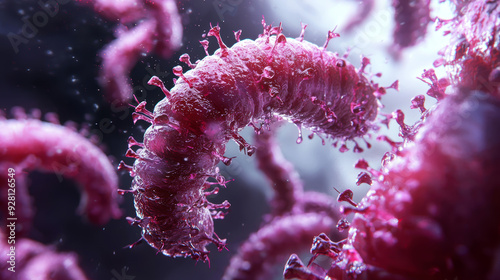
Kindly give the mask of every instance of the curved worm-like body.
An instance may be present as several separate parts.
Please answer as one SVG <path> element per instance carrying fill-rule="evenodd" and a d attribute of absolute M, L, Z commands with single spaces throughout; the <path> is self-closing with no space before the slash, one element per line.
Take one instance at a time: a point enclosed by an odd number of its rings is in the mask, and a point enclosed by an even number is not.
<path fill-rule="evenodd" d="M 414 145 L 407 148 L 402 155 L 388 165 L 388 172 L 384 174 L 384 180 L 376 183 L 359 206 L 368 210 L 355 216 L 350 233 L 354 246 L 366 264 L 381 268 L 389 272 L 406 276 L 410 279 L 493 279 L 498 279 L 499 273 L 492 274 L 495 258 L 497 262 L 500 239 L 498 233 L 500 217 L 500 180 L 498 175 L 500 171 L 500 135 L 497 129 L 500 124 L 500 100 L 482 92 L 462 92 L 444 99 L 419 132 Z"/>
<path fill-rule="evenodd" d="M 0 141 L 3 145 L 0 149 L 1 173 L 0 178 L 3 178 L 0 186 L 2 190 L 1 201 L 1 211 L 7 211 L 7 169 L 14 168 L 16 172 L 15 176 L 17 197 L 16 214 L 18 218 L 18 229 L 24 233 L 28 231 L 34 214 L 30 200 L 28 196 L 27 187 L 24 183 L 25 172 L 33 170 L 52 172 L 64 177 L 74 179 L 84 188 L 80 208 L 84 211 L 91 222 L 97 224 L 104 224 L 111 218 L 118 218 L 122 215 L 117 203 L 117 192 L 118 180 L 115 169 L 107 157 L 96 145 L 80 134 L 67 127 L 34 119 L 12 119 L 0 120 Z"/>
<path fill-rule="evenodd" d="M 33 279 L 44 280 L 88 280 L 78 263 L 78 257 L 75 253 L 69 252 L 56 252 L 52 246 L 48 246 L 27 238 L 23 238 L 16 240 L 15 245 L 6 243 L 7 235 L 0 231 L 1 242 L 0 240 L 0 279 L 33 280 Z M 15 246 L 15 250 L 11 249 Z"/>
<path fill-rule="evenodd" d="M 177 7 L 176 1 L 172 0 L 147 1 L 141 0 L 99 0 L 87 1 L 77 0 L 84 5 L 92 5 L 97 12 L 111 21 L 119 21 L 120 25 L 117 29 L 117 38 L 103 49 L 100 54 L 103 61 L 99 77 L 99 81 L 105 92 L 107 101 L 116 105 L 126 103 L 133 97 L 133 91 L 128 77 L 132 69 L 143 53 L 153 52 L 165 58 L 169 58 L 182 44 L 183 25 Z M 133 28 L 131 23 L 137 23 Z"/>
<path fill-rule="evenodd" d="M 415 45 L 419 40 L 425 36 L 428 24 L 431 22 L 430 13 L 430 0 L 393 0 L 393 4 L 395 11 L 395 21 L 396 25 L 393 36 L 394 40 L 395 48 L 399 50 Z"/>
<path fill-rule="evenodd" d="M 258 231 L 252 234 L 240 247 L 237 253 L 232 257 L 223 277 L 224 280 L 243 280 L 270 279 L 272 275 L 272 267 L 277 263 L 282 263 L 285 259 L 287 253 L 300 252 L 309 249 L 311 240 L 317 235 L 324 232 L 333 232 L 334 226 L 341 215 L 338 209 L 338 205 L 335 199 L 325 194 L 312 191 L 304 192 L 302 182 L 290 162 L 285 159 L 274 136 L 274 131 L 261 130 L 255 135 L 256 155 L 259 167 L 266 176 L 274 191 L 274 196 L 270 203 L 271 213 L 265 216 L 264 223 Z M 335 238 L 340 238 L 340 234 L 335 234 Z"/>
<path fill-rule="evenodd" d="M 308 249 L 314 236 L 324 232 L 331 232 L 334 227 L 336 222 L 333 217 L 329 217 L 320 213 L 304 213 L 306 214 L 291 215 L 277 218 L 264 226 L 250 236 L 248 240 L 243 243 L 240 248 L 237 255 L 231 259 L 231 262 L 222 279 L 225 280 L 243 280 L 252 279 L 259 280 L 270 279 L 270 270 L 277 259 L 291 253 Z"/>
<path fill-rule="evenodd" d="M 229 164 L 229 159 L 223 157 L 226 141 L 233 139 L 250 154 L 254 151 L 237 133 L 250 123 L 265 119 L 269 120 L 272 115 L 281 115 L 295 123 L 344 141 L 367 134 L 371 122 L 377 114 L 376 86 L 363 75 L 366 59 L 359 70 L 333 53 L 305 41 L 287 38 L 282 34 L 280 29 L 267 26 L 263 35 L 256 40 L 243 40 L 228 48 L 221 40 L 218 27 L 211 28 L 209 34 L 217 37 L 220 48 L 215 54 L 204 58 L 191 70 L 184 74 L 176 67 L 173 72 L 181 77 L 170 92 L 166 90 L 158 79 L 153 78 L 150 82 L 161 87 L 167 96 L 156 105 L 153 113 L 148 112 L 141 103 L 136 109 L 136 118 L 147 120 L 152 123 L 145 133 L 143 145 L 131 139 L 131 145 L 143 146 L 136 153 L 129 149 L 128 156 L 136 158 L 133 169 L 129 169 L 134 177 L 132 190 L 139 219 L 135 221 L 142 229 L 144 239 L 152 246 L 168 256 L 188 256 L 206 261 L 208 252 L 205 247 L 211 241 L 221 248 L 225 243 L 214 234 L 212 217 L 221 217 L 214 209 L 228 207 L 227 203 L 218 206 L 207 202 L 204 191 L 208 188 L 207 177 L 216 177 L 219 183 L 225 184 L 215 166 L 221 160 Z M 338 35 L 330 31 L 328 40 Z"/>

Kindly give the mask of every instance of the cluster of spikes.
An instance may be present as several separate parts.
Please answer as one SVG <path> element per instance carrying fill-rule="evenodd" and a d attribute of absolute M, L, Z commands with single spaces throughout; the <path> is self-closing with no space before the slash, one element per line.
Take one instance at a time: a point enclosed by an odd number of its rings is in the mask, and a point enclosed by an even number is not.
<path fill-rule="evenodd" d="M 400 127 L 400 131 L 399 136 L 405 140 L 398 142 L 394 141 L 384 135 L 376 137 L 378 141 L 387 142 L 391 147 L 391 151 L 385 153 L 382 159 L 382 172 L 371 167 L 365 159 L 358 160 L 354 167 L 358 169 L 365 170 L 358 174 L 356 184 L 358 186 L 364 183 L 372 185 L 374 180 L 382 183 L 384 179 L 383 176 L 389 162 L 397 157 L 404 156 L 404 148 L 407 143 L 413 142 L 418 131 L 429 115 L 430 111 L 424 107 L 425 99 L 425 95 L 417 95 L 411 101 L 410 109 L 418 109 L 421 115 L 420 119 L 413 125 L 409 125 L 404 122 L 405 116 L 401 110 L 397 110 L 391 114 L 383 115 L 384 119 L 379 121 L 388 127 L 393 118 Z M 345 245 L 349 239 L 344 239 L 337 242 L 332 241 L 326 234 L 322 233 L 314 238 L 310 251 L 312 256 L 306 266 L 296 254 L 292 254 L 288 260 L 283 273 L 285 279 L 301 279 L 322 280 L 326 279 L 318 276 L 326 273 L 323 268 L 314 262 L 320 256 L 326 256 L 336 262 L 341 260 Z M 334 188 L 339 194 L 337 198 L 337 202 L 347 202 L 350 206 L 341 206 L 340 211 L 344 216 L 338 221 L 336 228 L 340 233 L 350 228 L 350 223 L 345 217 L 352 213 L 358 213 L 363 214 L 370 210 L 366 207 L 361 207 L 353 199 L 353 190 L 347 189 L 341 192 Z M 433 69 L 425 70 L 419 79 L 428 84 L 430 88 L 427 94 L 439 100 L 444 98 L 446 89 L 450 83 L 446 78 L 438 79 Z M 356 273 L 356 271 L 360 273 L 366 268 L 364 264 L 355 260 L 354 262 L 349 264 L 348 271 Z M 340 269 L 337 266 L 333 269 Z"/>
<path fill-rule="evenodd" d="M 136 97 L 137 106 L 131 105 L 135 110 L 132 115 L 134 124 L 140 120 L 155 124 L 154 114 L 146 108 L 146 101 L 139 102 Z M 273 35 L 277 36 L 274 47 L 278 44 L 285 43 L 287 39 L 283 33 L 281 24 L 275 27 L 266 24 L 263 18 L 262 22 L 264 30 L 258 38 L 268 38 Z M 232 132 L 232 138 L 238 145 L 241 151 L 250 156 L 255 153 L 256 148 L 248 143 L 244 138 L 235 132 Z M 345 141 L 353 141 L 355 145 L 353 151 L 360 154 L 363 150 L 355 139 L 340 139 L 333 142 L 334 147 L 340 146 L 339 151 L 344 152 L 349 150 Z M 221 39 L 219 26 L 212 26 L 207 35 L 216 37 L 222 56 L 229 49 Z M 328 121 L 336 121 L 336 115 L 323 101 L 311 96 L 311 101 L 322 108 Z M 209 203 L 208 208 L 213 209 L 212 214 L 213 219 L 222 219 L 226 213 L 217 209 L 227 210 L 230 203 L 226 202 L 219 205 Z M 136 140 L 131 136 L 128 140 L 128 149 L 126 153 L 126 157 L 138 159 L 139 155 L 131 148 L 135 147 L 144 148 L 144 144 Z M 162 80 L 154 75 L 147 83 L 161 89 L 167 99 L 172 98 L 172 94 L 166 87 Z M 255 122 L 248 123 L 258 135 L 263 129 L 269 129 L 270 120 L 277 116 L 265 116 L 264 120 L 259 124 Z M 207 182 L 207 184 L 217 184 L 225 187 L 229 181 L 219 174 L 220 169 L 216 168 L 214 174 L 204 174 L 210 177 L 214 178 L 216 182 Z M 398 80 L 386 88 L 374 83 L 376 89 L 374 93 L 378 99 L 385 94 L 387 89 L 393 89 L 398 90 Z M 339 194 L 338 201 L 346 201 L 353 206 L 357 207 L 356 203 L 352 200 L 353 194 L 349 189 Z M 382 73 L 370 74 L 366 73 L 366 67 L 371 63 L 367 57 L 362 57 L 361 65 L 357 73 L 373 76 L 380 77 Z M 182 66 L 178 65 L 173 68 L 174 75 L 183 80 L 192 88 L 192 83 L 184 76 Z M 192 69 L 196 68 L 198 61 L 192 63 L 189 54 L 184 54 L 178 59 Z M 371 176 L 363 171 L 358 177 L 357 185 L 364 183 L 371 184 Z M 331 39 L 341 36 L 335 30 L 329 31 L 325 42 L 322 48 L 326 50 Z M 135 176 L 132 166 L 128 165 L 121 161 L 117 169 L 128 171 L 131 176 Z M 167 125 L 180 132 L 184 130 L 175 120 L 169 118 Z M 313 129 L 308 138 L 312 140 L 315 134 L 321 138 L 323 146 L 327 143 L 321 132 Z M 300 144 L 303 140 L 301 122 L 294 122 L 298 129 L 299 134 L 296 142 Z M 337 226 L 340 232 L 349 227 L 349 223 L 346 219 L 342 219 Z M 261 78 L 271 78 L 275 75 L 273 69 L 264 69 Z M 229 158 L 218 154 L 213 154 L 226 165 L 230 165 L 233 158 Z M 307 25 L 303 24 L 300 35 L 296 40 L 303 42 Z M 206 189 L 206 196 L 218 193 L 219 187 Z M 345 65 L 348 52 L 337 62 L 339 67 Z M 208 56 L 208 40 L 202 40 L 201 44 Z M 353 103 L 350 108 L 353 113 L 361 109 L 358 105 Z M 236 41 L 240 42 L 241 30 L 237 30 L 234 34 Z M 143 222 L 132 218 L 128 218 L 129 224 L 138 224 Z M 138 190 L 120 190 L 119 194 L 134 193 Z M 350 210 L 346 207 L 344 212 L 357 211 L 354 207 Z M 362 138 L 369 149 L 371 145 L 366 139 Z M 279 97 L 270 92 L 271 97 Z M 163 118 L 162 125 L 166 124 Z M 178 79 L 173 79 L 175 84 Z M 369 172 L 375 172 L 372 168 Z M 137 244 L 140 240 L 130 246 Z"/>

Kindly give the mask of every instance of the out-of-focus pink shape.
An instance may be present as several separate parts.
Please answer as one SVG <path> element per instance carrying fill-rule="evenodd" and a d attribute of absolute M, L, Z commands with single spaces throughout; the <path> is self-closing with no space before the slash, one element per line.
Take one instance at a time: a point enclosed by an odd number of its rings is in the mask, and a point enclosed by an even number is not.
<path fill-rule="evenodd" d="M 314 236 L 324 232 L 330 232 L 336 223 L 331 217 L 318 213 L 306 213 L 277 218 L 271 222 L 265 225 L 256 232 L 252 234 L 249 238 L 240 248 L 237 255 L 231 259 L 231 262 L 223 277 L 224 280 L 244 279 L 249 280 L 261 280 L 270 279 L 269 272 L 275 262 L 281 258 L 286 258 L 287 254 L 303 251 L 311 244 L 311 241 Z"/>
<path fill-rule="evenodd" d="M 274 196 L 270 204 L 272 210 L 271 217 L 280 216 L 291 212 L 298 199 L 303 196 L 303 186 L 298 174 L 293 167 L 292 164 L 285 159 L 277 142 L 272 132 L 261 129 L 260 133 L 255 136 L 255 144 L 257 149 L 256 156 L 259 168 L 266 176 L 270 184 L 274 191 Z M 273 129 L 278 126 L 274 125 Z"/>
<path fill-rule="evenodd" d="M 443 100 L 421 128 L 414 144 L 405 149 L 400 157 L 396 157 L 387 167 L 389 171 L 383 177 L 383 181 L 376 182 L 360 206 L 370 210 L 355 216 L 350 233 L 354 246 L 365 263 L 405 277 L 419 279 L 496 279 L 500 275 L 492 276 L 491 272 L 495 259 L 493 252 L 499 248 L 500 194 L 500 163 L 500 135 L 497 129 L 500 125 L 500 100 L 481 92 L 461 92 Z"/>
<path fill-rule="evenodd" d="M 25 181 L 27 172 L 34 170 L 56 173 L 59 177 L 71 178 L 78 182 L 82 188 L 82 196 L 80 210 L 86 213 L 89 220 L 93 223 L 103 225 L 111 218 L 118 218 L 122 215 L 117 203 L 117 193 L 118 179 L 115 169 L 107 157 L 99 148 L 86 138 L 70 128 L 56 124 L 45 122 L 35 119 L 8 119 L 0 121 L 0 141 L 3 145 L 0 149 L 0 157 L 1 177 L 0 187 L 2 194 L 0 203 L 1 207 L 0 211 L 7 211 L 7 181 L 6 176 L 8 168 L 15 168 L 16 189 L 18 206 L 16 208 L 16 215 L 19 219 L 18 226 L 22 233 L 26 233 L 29 229 L 34 213 L 27 191 Z"/>
<path fill-rule="evenodd" d="M 47 246 L 35 241 L 25 238 L 16 239 L 16 244 L 6 244 L 7 237 L 4 232 L 0 232 L 0 279 L 33 280 L 87 280 L 87 278 L 79 266 L 76 254 L 72 253 L 61 253 L 55 252 L 52 246 Z M 15 250 L 11 250 L 11 247 L 15 247 Z M 12 268 L 12 263 L 15 266 Z"/>
<path fill-rule="evenodd" d="M 500 24 L 498 19 L 500 15 L 500 6 L 497 1 L 478 0 L 468 2 L 458 1 L 457 5 L 457 18 L 448 22 L 448 32 L 450 37 L 450 43 L 443 52 L 444 58 L 444 64 L 450 78 L 451 83 L 470 90 L 481 90 L 495 95 L 500 98 L 500 41 L 497 36 L 500 32 Z"/>
<path fill-rule="evenodd" d="M 117 30 L 117 39 L 105 47 L 100 54 L 103 60 L 99 81 L 105 91 L 107 102 L 118 104 L 127 103 L 132 97 L 132 88 L 128 77 L 132 68 L 143 54 L 154 52 L 164 58 L 169 58 L 182 44 L 183 29 L 180 16 L 178 12 L 176 2 L 172 0 L 149 1 L 145 0 L 119 0 L 109 1 L 105 0 L 87 1 L 79 0 L 80 3 L 93 6 L 96 12 L 111 20 L 117 20 L 120 24 Z M 134 24 L 138 25 L 131 28 Z"/>
<path fill-rule="evenodd" d="M 357 13 L 353 15 L 350 19 L 342 29 L 343 32 L 349 32 L 364 22 L 371 14 L 375 5 L 375 0 L 360 0 L 362 1 L 357 1 L 359 6 L 359 9 Z"/>
<path fill-rule="evenodd" d="M 286 260 L 286 256 L 292 253 L 298 253 L 308 248 L 314 236 L 325 232 L 329 233 L 335 231 L 334 227 L 340 216 L 338 206 L 333 198 L 324 194 L 312 191 L 304 192 L 302 182 L 292 164 L 285 159 L 274 136 L 276 125 L 271 125 L 273 131 L 268 131 L 264 128 L 255 136 L 256 154 L 259 167 L 266 176 L 275 193 L 273 198 L 270 202 L 271 213 L 265 217 L 265 222 L 259 230 L 251 235 L 240 247 L 236 255 L 232 257 L 230 264 L 226 270 L 223 279 L 228 280 L 244 280 L 269 279 L 271 275 L 273 264 Z M 338 238 L 341 234 L 334 234 Z"/>
<path fill-rule="evenodd" d="M 415 45 L 419 40 L 425 36 L 428 25 L 431 21 L 430 14 L 430 0 L 393 0 L 393 6 L 395 10 L 395 27 L 393 35 L 394 41 L 394 47 L 396 51 Z"/>

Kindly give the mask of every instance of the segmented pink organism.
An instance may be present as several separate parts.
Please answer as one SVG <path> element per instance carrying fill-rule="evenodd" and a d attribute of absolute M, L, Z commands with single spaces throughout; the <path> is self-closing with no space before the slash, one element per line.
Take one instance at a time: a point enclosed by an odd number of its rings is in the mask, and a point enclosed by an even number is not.
<path fill-rule="evenodd" d="M 499 226 L 500 183 L 498 158 L 500 158 L 500 135 L 495 128 L 500 126 L 500 100 L 492 94 L 476 91 L 462 90 L 444 98 L 430 115 L 425 115 L 422 125 L 412 127 L 416 130 L 415 142 L 409 141 L 388 159 L 382 171 L 370 169 L 363 160 L 356 167 L 370 170 L 376 180 L 365 198 L 354 208 L 344 208 L 344 214 L 356 213 L 350 226 L 349 237 L 341 246 L 331 247 L 323 253 L 333 260 L 331 267 L 326 269 L 318 269 L 316 264 L 311 262 L 306 266 L 295 256 L 291 257 L 284 274 L 301 279 L 349 279 L 498 279 L 500 271 L 496 265 L 500 241 L 497 230 Z"/>
<path fill-rule="evenodd" d="M 78 259 L 75 253 L 65 253 L 55 252 L 53 246 L 47 246 L 35 241 L 25 238 L 17 239 L 15 243 L 7 244 L 8 237 L 2 230 L 0 233 L 0 279 L 33 280 L 33 279 L 46 280 L 86 280 L 88 279 L 78 264 Z M 10 248 L 15 246 L 15 251 Z"/>
<path fill-rule="evenodd" d="M 398 50 L 413 46 L 426 35 L 428 25 L 431 21 L 430 14 L 430 0 L 393 0 L 393 4 L 395 11 L 395 27 L 393 36 L 394 40 L 394 47 Z"/>
<path fill-rule="evenodd" d="M 263 226 L 256 232 L 251 235 L 241 246 L 236 256 L 231 259 L 231 262 L 222 279 L 224 280 L 249 279 L 261 280 L 270 279 L 269 272 L 275 262 L 287 254 L 307 249 L 313 237 L 323 232 L 329 232 L 334 228 L 335 222 L 333 218 L 319 213 L 305 213 L 285 216 L 277 218 L 271 222 Z"/>
<path fill-rule="evenodd" d="M 428 26 L 433 20 L 430 15 L 430 0 L 393 0 L 392 5 L 394 9 L 394 23 L 395 27 L 393 33 L 393 44 L 391 47 L 395 53 L 396 57 L 404 49 L 415 45 L 426 36 Z M 376 0 L 363 0 L 358 1 L 359 7 L 358 12 L 354 14 L 343 29 L 343 31 L 348 32 L 355 31 L 355 28 L 365 22 L 371 15 L 375 5 Z"/>
<path fill-rule="evenodd" d="M 425 109 L 423 95 L 412 98 L 412 108 L 421 110 L 422 119 L 412 126 L 404 124 L 404 114 L 399 110 L 392 116 L 400 126 L 404 141 L 399 143 L 380 137 L 392 145 L 392 152 L 387 152 L 382 161 L 383 167 L 381 171 L 371 170 L 365 161 L 358 162 L 357 167 L 369 170 L 375 179 L 373 187 L 357 207 L 347 212 L 356 212 L 350 229 L 348 242 L 338 250 L 328 250 L 340 253 L 332 256 L 333 262 L 326 275 L 336 279 L 440 279 L 498 279 L 500 275 L 499 261 L 500 241 L 498 233 L 500 217 L 500 165 L 498 161 L 500 157 L 500 99 L 498 87 L 499 47 L 497 38 L 500 10 L 497 1 L 457 1 L 457 15 L 450 23 L 451 44 L 444 49 L 444 58 L 436 61 L 435 65 L 444 64 L 451 79 L 452 91 L 445 92 L 450 83 L 447 79 L 438 79 L 433 69 L 425 71 L 421 78 L 431 86 L 427 94 L 438 99 L 437 108 Z M 292 255 L 289 270 L 299 269 L 299 279 L 327 279 L 303 265 L 297 265 L 297 257 Z"/>
<path fill-rule="evenodd" d="M 487 251 L 497 250 L 500 242 L 497 232 L 499 225 L 500 182 L 498 158 L 500 158 L 500 135 L 493 129 L 500 125 L 500 100 L 481 92 L 461 92 L 443 100 L 421 128 L 414 144 L 406 148 L 400 157 L 396 157 L 387 167 L 389 171 L 384 174 L 384 180 L 376 183 L 359 207 L 370 209 L 362 214 L 355 216 L 350 234 L 353 239 L 353 245 L 365 263 L 392 273 L 414 278 L 441 279 L 458 277 L 458 279 L 496 279 L 500 274 L 493 271 L 495 257 Z"/>
<path fill-rule="evenodd" d="M 271 131 L 267 131 L 266 127 L 259 129 L 255 136 L 256 154 L 259 167 L 266 176 L 275 193 L 270 203 L 271 213 L 265 216 L 264 222 L 260 229 L 254 233 L 241 245 L 236 254 L 232 257 L 222 279 L 226 280 L 263 279 L 270 279 L 272 275 L 272 269 L 275 264 L 282 264 L 290 253 L 304 251 L 308 248 L 312 239 L 317 235 L 323 232 L 330 232 L 334 233 L 333 229 L 336 222 L 340 217 L 338 206 L 333 198 L 325 194 L 312 191 L 303 192 L 302 183 L 292 164 L 284 159 L 274 135 L 274 124 Z M 340 237 L 339 233 L 334 236 Z"/>
<path fill-rule="evenodd" d="M 103 60 L 99 81 L 105 92 L 107 100 L 112 103 L 127 103 L 132 97 L 132 89 L 129 76 L 131 70 L 142 55 L 146 53 L 154 52 L 165 58 L 169 58 L 181 46 L 183 30 L 181 19 L 177 9 L 176 1 L 172 0 L 149 1 L 141 0 L 128 0 L 124 1 L 118 0 L 103 0 L 87 1 L 77 0 L 83 4 L 93 6 L 96 11 L 112 21 L 119 21 L 121 25 L 117 29 L 117 38 L 103 49 L 100 55 Z M 133 23 L 138 23 L 133 28 L 129 26 Z"/>
<path fill-rule="evenodd" d="M 130 149 L 127 155 L 136 159 L 133 168 L 122 164 L 134 177 L 132 189 L 134 196 L 138 219 L 132 222 L 142 228 L 143 238 L 152 246 L 168 256 L 180 256 L 206 260 L 208 252 L 205 246 L 212 242 L 220 248 L 224 247 L 225 241 L 219 239 L 214 232 L 212 219 L 221 217 L 219 209 L 227 208 L 230 204 L 214 205 L 205 200 L 211 185 L 206 179 L 213 176 L 221 184 L 226 184 L 215 166 L 221 160 L 228 163 L 228 159 L 224 157 L 225 143 L 232 138 L 250 155 L 255 150 L 237 133 L 251 123 L 268 120 L 274 115 L 284 116 L 298 125 L 310 128 L 314 131 L 344 141 L 365 135 L 371 127 L 371 122 L 377 115 L 377 99 L 374 94 L 378 87 L 363 75 L 368 59 L 363 59 L 363 64 L 359 70 L 335 54 L 308 42 L 284 37 L 280 27 L 274 27 L 264 24 L 264 33 L 256 40 L 241 40 L 230 48 L 221 41 L 218 27 L 213 27 L 208 34 L 217 38 L 220 49 L 198 62 L 195 68 L 183 74 L 172 89 L 168 91 L 163 87 L 166 97 L 156 105 L 153 114 L 144 108 L 145 102 L 137 105 L 135 119 L 148 120 L 152 124 L 146 131 L 143 145 L 134 140 L 128 143 L 141 146 L 136 152 Z M 325 46 L 338 34 L 330 32 Z M 155 76 L 150 82 L 154 84 L 162 84 Z"/>
<path fill-rule="evenodd" d="M 498 1 L 492 1 L 478 0 L 466 3 L 459 1 L 457 9 L 458 16 L 453 20 L 448 23 L 448 32 L 450 37 L 450 43 L 443 52 L 444 59 L 439 60 L 440 64 L 444 64 L 452 82 L 470 90 L 479 90 L 500 96 L 499 85 L 500 87 L 500 43 L 496 35 L 500 32 L 500 24 L 497 17 L 500 13 L 500 7 Z"/>
<path fill-rule="evenodd" d="M 122 215 L 118 207 L 117 193 L 118 179 L 115 169 L 108 158 L 95 144 L 72 128 L 27 117 L 22 110 L 15 110 L 18 119 L 0 119 L 0 141 L 2 145 L 0 152 L 1 184 L 1 209 L 7 217 L 7 176 L 9 168 L 14 168 L 16 172 L 16 189 L 17 195 L 16 204 L 17 229 L 20 234 L 26 234 L 29 230 L 33 218 L 34 212 L 25 182 L 27 172 L 34 170 L 54 173 L 65 178 L 74 179 L 82 187 L 82 196 L 80 210 L 85 213 L 90 222 L 101 225 L 106 223 L 112 218 L 118 218 Z M 47 114 L 54 123 L 58 121 L 55 115 Z"/>

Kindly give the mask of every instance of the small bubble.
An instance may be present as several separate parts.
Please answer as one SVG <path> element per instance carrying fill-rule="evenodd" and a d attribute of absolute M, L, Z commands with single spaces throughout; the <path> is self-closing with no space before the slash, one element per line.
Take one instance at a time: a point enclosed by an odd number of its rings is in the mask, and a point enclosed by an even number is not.
<path fill-rule="evenodd" d="M 336 226 L 336 228 L 337 228 L 339 232 L 343 232 L 344 230 L 349 229 L 350 225 L 350 222 L 346 220 L 348 219 L 343 218 L 339 220 Z"/>
<path fill-rule="evenodd" d="M 275 71 L 269 66 L 268 66 L 264 68 L 263 75 L 264 78 L 272 79 L 275 75 Z"/>

